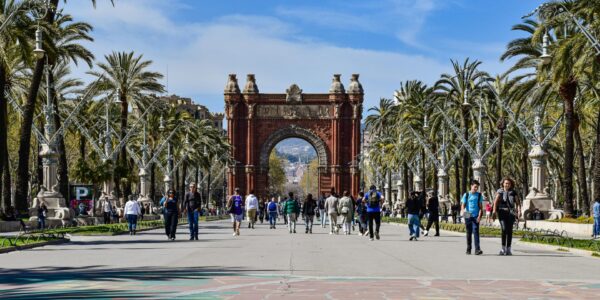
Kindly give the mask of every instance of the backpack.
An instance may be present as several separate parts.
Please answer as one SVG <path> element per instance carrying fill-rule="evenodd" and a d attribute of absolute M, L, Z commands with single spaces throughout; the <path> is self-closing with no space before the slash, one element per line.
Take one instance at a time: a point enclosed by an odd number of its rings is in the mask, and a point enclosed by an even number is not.
<path fill-rule="evenodd" d="M 322 198 L 318 200 L 318 208 L 321 209 L 325 209 L 325 200 Z"/>
<path fill-rule="evenodd" d="M 368 200 L 369 207 L 373 208 L 379 206 L 381 198 L 379 194 L 376 190 L 372 190 L 369 195 Z"/>
<path fill-rule="evenodd" d="M 271 212 L 276 212 L 277 210 L 277 204 L 274 202 L 270 202 L 268 205 L 268 211 Z"/>

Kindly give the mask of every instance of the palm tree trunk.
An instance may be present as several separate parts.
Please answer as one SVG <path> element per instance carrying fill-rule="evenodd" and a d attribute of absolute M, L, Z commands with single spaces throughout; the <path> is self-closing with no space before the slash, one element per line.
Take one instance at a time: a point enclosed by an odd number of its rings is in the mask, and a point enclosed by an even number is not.
<path fill-rule="evenodd" d="M 420 176 L 422 177 L 422 186 L 423 190 L 421 191 L 425 192 L 427 189 L 427 168 L 426 170 L 427 162 L 427 158 L 425 155 L 425 150 L 423 149 L 422 148 L 421 153 L 422 161 L 421 172 Z"/>
<path fill-rule="evenodd" d="M 575 128 L 574 109 L 574 100 L 577 87 L 577 83 L 574 79 L 569 81 L 561 85 L 559 89 L 559 93 L 564 103 L 566 126 L 564 165 L 564 174 L 563 178 L 564 184 L 564 211 L 566 217 L 572 217 L 574 212 L 573 199 L 573 182 L 574 160 L 574 132 Z"/>
<path fill-rule="evenodd" d="M 498 144 L 496 150 L 496 161 L 495 180 L 493 188 L 491 190 L 498 188 L 502 179 L 502 175 L 503 143 L 503 138 L 504 134 L 505 126 L 504 118 L 502 116 L 501 118 L 498 122 L 498 126 L 497 127 L 499 131 Z"/>
<path fill-rule="evenodd" d="M 455 173 L 454 171 L 455 189 L 455 201 L 460 201 L 460 198 L 462 194 L 461 191 L 460 172 L 460 164 L 458 159 L 455 159 L 454 163 L 454 167 Z"/>
<path fill-rule="evenodd" d="M 79 151 L 80 157 L 84 162 L 86 159 L 86 138 L 82 135 L 80 135 L 79 140 Z"/>
<path fill-rule="evenodd" d="M 409 187 L 409 169 L 407 164 L 405 163 L 404 162 L 403 173 L 403 178 L 404 196 L 405 202 L 407 198 L 408 200 L 410 190 Z"/>
<path fill-rule="evenodd" d="M 437 169 L 435 165 L 435 164 L 432 165 L 433 175 L 433 193 L 439 197 L 442 195 L 437 195 L 437 192 L 439 187 L 438 182 Z M 437 143 L 434 142 L 432 147 L 432 151 L 435 155 L 437 152 Z"/>
<path fill-rule="evenodd" d="M 579 128 L 579 124 L 576 124 L 574 135 L 575 140 L 576 144 L 576 148 L 578 163 L 578 170 L 577 174 L 578 180 L 578 185 L 582 204 L 581 209 L 584 215 L 588 215 L 590 211 L 589 198 L 587 182 L 587 178 L 585 162 L 583 146 L 582 142 Z M 577 115 L 575 119 L 578 119 Z"/>
<path fill-rule="evenodd" d="M 185 196 L 186 190 L 186 186 L 187 168 L 187 160 L 183 160 L 185 161 L 182 164 L 182 173 L 181 188 L 181 192 L 182 198 L 184 194 Z"/>
<path fill-rule="evenodd" d="M 521 175 L 522 179 L 522 192 L 523 198 L 528 194 L 529 190 L 529 183 L 528 181 L 529 177 L 528 166 L 529 162 L 528 153 L 528 147 L 527 143 L 525 143 L 521 155 L 521 167 L 522 165 L 521 171 L 522 171 Z"/>
<path fill-rule="evenodd" d="M 150 187 L 149 191 L 150 195 L 150 198 L 153 203 L 155 203 L 156 186 L 156 182 L 155 165 L 153 162 L 150 166 Z M 150 151 L 151 155 L 149 156 L 153 157 L 153 151 Z"/>
<path fill-rule="evenodd" d="M 598 112 L 596 123 L 596 138 L 594 154 L 594 160 L 593 165 L 594 163 L 593 174 L 593 195 L 595 199 L 600 197 L 600 109 Z"/>
<path fill-rule="evenodd" d="M 408 174 L 408 185 L 409 193 L 413 191 L 414 191 L 413 183 L 414 175 L 411 169 L 410 171 L 409 169 Z"/>
<path fill-rule="evenodd" d="M 11 176 L 10 170 L 9 157 L 8 153 L 0 159 L 3 161 L 4 166 L 3 171 L 1 175 L 2 183 L 2 195 L 5 212 L 8 207 L 12 206 Z"/>
<path fill-rule="evenodd" d="M 19 211 L 25 211 L 28 209 L 29 173 L 29 163 L 31 143 L 31 136 L 33 121 L 33 117 L 44 68 L 45 62 L 45 58 L 37 59 L 31 78 L 31 83 L 28 91 L 26 103 L 23 109 L 23 116 L 22 125 L 20 131 L 20 135 L 18 155 L 19 159 L 18 161 L 17 172 L 15 198 L 15 208 Z M 44 21 L 50 24 L 54 23 L 55 15 L 57 9 L 47 11 Z M 50 0 L 51 7 L 58 8 L 58 4 L 59 0 Z"/>
<path fill-rule="evenodd" d="M 120 91 L 119 98 L 121 102 L 121 108 L 120 125 L 121 129 L 120 134 L 120 140 L 123 140 L 127 134 L 128 118 L 128 105 L 127 98 L 125 92 L 127 91 Z M 130 170 L 127 167 L 127 158 L 126 147 L 121 147 L 118 161 L 125 170 Z M 124 198 L 127 199 L 131 191 L 130 187 L 123 186 L 122 189 Z"/>
<path fill-rule="evenodd" d="M 5 96 L 6 75 L 6 71 L 3 64 L 0 64 L 0 87 L 2 87 L 2 91 L 0 93 L 0 175 L 1 177 L 4 169 L 4 157 L 8 154 L 7 143 L 8 136 L 7 131 L 7 100 Z"/>

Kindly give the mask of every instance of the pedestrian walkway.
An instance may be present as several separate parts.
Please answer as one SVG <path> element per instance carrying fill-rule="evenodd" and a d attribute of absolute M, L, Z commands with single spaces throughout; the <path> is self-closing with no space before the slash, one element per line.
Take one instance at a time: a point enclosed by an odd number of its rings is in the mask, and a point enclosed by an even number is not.
<path fill-rule="evenodd" d="M 231 223 L 221 221 L 200 224 L 199 241 L 178 240 L 168 241 L 162 229 L 140 233 L 136 236 L 74 237 L 71 243 L 0 255 L 0 293 L 3 298 L 24 299 L 72 297 L 101 298 L 127 297 L 209 299 L 263 299 L 268 298 L 339 299 L 472 298 L 523 299 L 530 298 L 595 299 L 600 292 L 600 259 L 524 245 L 515 245 L 512 258 L 496 256 L 500 246 L 499 239 L 482 239 L 483 256 L 468 256 L 464 254 L 465 247 L 464 236 L 446 232 L 440 237 L 424 237 L 416 242 L 410 242 L 406 226 L 382 225 L 380 241 L 370 241 L 365 237 L 354 235 L 328 235 L 328 228 L 313 227 L 313 234 L 289 234 L 284 226 L 269 230 L 269 223 L 257 224 L 254 230 L 242 227 L 241 236 L 231 237 Z M 179 226 L 180 237 L 184 237 L 188 227 Z"/>

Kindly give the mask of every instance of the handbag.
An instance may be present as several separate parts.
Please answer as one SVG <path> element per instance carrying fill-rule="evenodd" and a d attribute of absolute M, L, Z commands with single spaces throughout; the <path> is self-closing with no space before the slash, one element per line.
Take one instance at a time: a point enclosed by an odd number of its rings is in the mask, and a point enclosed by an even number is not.
<path fill-rule="evenodd" d="M 341 213 L 343 214 L 347 214 L 349 212 L 349 208 L 345 206 L 343 208 L 342 206 Z"/>

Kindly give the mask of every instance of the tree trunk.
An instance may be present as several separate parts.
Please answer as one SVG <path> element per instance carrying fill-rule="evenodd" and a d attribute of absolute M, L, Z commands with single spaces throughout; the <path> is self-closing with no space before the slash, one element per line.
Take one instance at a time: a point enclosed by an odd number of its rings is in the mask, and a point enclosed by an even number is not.
<path fill-rule="evenodd" d="M 561 85 L 559 89 L 559 93 L 564 103 L 566 127 L 564 163 L 564 174 L 563 178 L 564 192 L 564 212 L 566 217 L 572 217 L 574 212 L 573 199 L 573 187 L 574 155 L 574 131 L 575 127 L 574 112 L 574 99 L 576 94 L 577 84 L 575 80 L 572 79 Z"/>
<path fill-rule="evenodd" d="M 118 96 L 121 103 L 120 130 L 120 140 L 123 140 L 127 134 L 128 118 L 128 100 L 126 96 L 126 91 L 121 90 Z M 131 170 L 126 166 L 128 166 L 127 153 L 124 145 L 120 150 L 118 162 L 127 170 Z M 131 187 L 129 181 L 123 185 L 122 189 L 124 198 L 127 199 L 127 198 L 131 192 Z"/>
<path fill-rule="evenodd" d="M 437 170 L 435 164 L 432 165 L 433 174 L 432 178 L 433 178 L 433 193 L 439 197 L 441 197 L 442 196 L 437 194 L 439 188 Z M 435 154 L 437 154 L 437 143 L 434 142 L 432 148 L 432 152 Z"/>
<path fill-rule="evenodd" d="M 460 195 L 466 193 L 469 189 L 469 180 L 468 176 L 469 172 L 469 154 L 467 149 L 463 149 L 462 173 L 462 187 Z M 469 126 L 469 109 L 463 109 L 463 138 L 467 141 L 469 141 L 469 134 L 468 130 Z"/>
<path fill-rule="evenodd" d="M 427 158 L 425 154 L 425 150 L 423 149 L 422 148 L 421 153 L 422 161 L 421 172 L 420 176 L 422 177 L 422 190 L 424 193 L 427 189 Z"/>
<path fill-rule="evenodd" d="M 528 146 L 525 142 L 524 147 L 524 148 L 521 154 L 521 158 L 522 172 L 521 174 L 522 178 L 522 198 L 526 197 L 529 191 L 529 184 L 528 180 L 529 175 L 528 168 L 529 163 L 528 152 Z"/>
<path fill-rule="evenodd" d="M 584 215 L 589 215 L 590 210 L 588 189 L 587 182 L 587 178 L 583 145 L 580 134 L 578 116 L 576 115 L 575 117 L 577 121 L 575 129 L 574 136 L 576 144 L 578 164 L 577 176 L 578 178 L 578 184 L 582 206 L 580 207 Z"/>
<path fill-rule="evenodd" d="M 600 110 L 598 110 L 597 118 L 596 123 L 596 138 L 594 154 L 593 182 L 593 192 L 594 200 L 600 197 Z"/>
<path fill-rule="evenodd" d="M 455 159 L 454 164 L 455 173 L 454 171 L 455 187 L 455 201 L 460 201 L 460 198 L 462 194 L 461 191 L 460 172 L 460 164 L 458 159 Z"/>
<path fill-rule="evenodd" d="M 187 168 L 187 160 L 184 160 L 182 164 L 181 170 L 182 172 L 182 178 L 180 183 L 181 187 L 181 194 L 182 198 L 185 194 L 186 192 L 186 186 Z"/>
<path fill-rule="evenodd" d="M 155 203 L 156 187 L 156 183 L 155 164 L 153 163 L 151 163 L 150 168 L 150 187 L 149 191 L 151 200 L 152 198 L 153 203 Z M 153 157 L 152 153 L 151 156 L 152 157 Z"/>
<path fill-rule="evenodd" d="M 408 199 L 410 190 L 409 187 L 409 169 L 407 164 L 405 163 L 404 162 L 403 173 L 403 179 L 404 197 L 405 201 Z"/>
<path fill-rule="evenodd" d="M 31 83 L 28 91 L 26 103 L 23 109 L 23 114 L 22 125 L 20 129 L 20 137 L 18 154 L 19 160 L 18 160 L 16 184 L 15 199 L 15 207 L 19 212 L 28 210 L 29 172 L 29 163 L 31 143 L 31 137 L 33 121 L 33 117 L 35 110 L 40 85 L 44 69 L 45 59 L 37 59 L 31 78 Z M 50 24 L 54 23 L 55 14 L 58 9 L 58 4 L 59 0 L 51 0 L 50 5 L 56 9 L 48 11 L 45 16 L 44 21 Z"/>
<path fill-rule="evenodd" d="M 492 190 L 500 187 L 500 183 L 502 179 L 502 173 L 503 145 L 503 141 L 504 131 L 506 127 L 504 117 L 501 117 L 498 123 L 497 127 L 499 132 L 498 143 L 496 150 L 496 161 L 495 180 L 494 185 Z"/>
<path fill-rule="evenodd" d="M 4 165 L 3 171 L 1 175 L 2 183 L 2 193 L 3 203 L 5 211 L 9 207 L 13 205 L 12 200 L 12 191 L 10 167 L 9 160 L 9 156 L 7 152 L 7 155 L 3 156 L 0 160 L 2 160 Z"/>
<path fill-rule="evenodd" d="M 80 135 L 79 138 L 79 152 L 81 160 L 84 161 L 86 160 L 86 138 L 82 135 Z"/>
<path fill-rule="evenodd" d="M 6 83 L 6 72 L 3 64 L 0 63 L 0 86 L 3 90 L 3 92 L 0 92 L 0 176 L 2 176 L 4 168 L 4 157 L 8 154 L 7 143 L 8 136 L 7 129 L 7 100 L 5 96 L 5 91 L 4 91 Z"/>
<path fill-rule="evenodd" d="M 407 172 L 409 173 L 408 180 L 408 187 L 409 193 L 414 191 L 413 182 L 414 184 L 414 175 L 411 169 Z"/>

